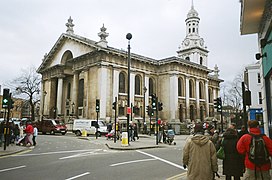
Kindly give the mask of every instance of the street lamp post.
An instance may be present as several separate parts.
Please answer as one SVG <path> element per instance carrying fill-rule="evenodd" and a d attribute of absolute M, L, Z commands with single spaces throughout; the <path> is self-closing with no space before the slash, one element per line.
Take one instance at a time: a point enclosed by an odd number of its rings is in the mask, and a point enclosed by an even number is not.
<path fill-rule="evenodd" d="M 131 62 L 130 57 L 130 41 L 132 37 L 132 35 L 133 34 L 129 33 L 126 35 L 126 39 L 128 39 L 128 77 L 127 92 L 127 108 L 130 108 L 130 60 Z M 130 116 L 128 112 L 127 114 L 127 125 L 128 141 L 128 145 L 129 143 L 129 120 Z"/>
<path fill-rule="evenodd" d="M 143 105 L 144 109 L 143 107 L 144 111 L 143 116 L 143 125 L 144 129 L 143 130 L 145 135 L 146 131 L 145 133 L 146 129 L 145 131 L 146 127 L 145 120 L 145 113 L 146 115 L 145 109 L 146 105 L 145 104 L 145 96 L 147 89 L 146 87 L 143 88 L 144 92 L 144 101 Z"/>

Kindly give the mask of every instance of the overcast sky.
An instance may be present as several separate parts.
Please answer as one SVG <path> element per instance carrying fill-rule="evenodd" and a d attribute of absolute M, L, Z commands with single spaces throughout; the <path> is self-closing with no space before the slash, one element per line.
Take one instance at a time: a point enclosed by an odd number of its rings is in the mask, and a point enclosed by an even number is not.
<path fill-rule="evenodd" d="M 26 69 L 32 66 L 39 67 L 42 61 L 44 54 L 49 52 L 52 47 L 62 33 L 66 32 L 66 25 L 67 20 L 71 15 L 74 25 L 74 33 L 96 41 L 100 39 L 97 34 L 104 23 L 110 36 L 107 39 L 109 46 L 121 49 L 127 49 L 127 44 L 126 35 L 129 31 L 133 36 L 131 42 L 131 52 L 152 58 L 160 59 L 172 56 L 177 56 L 178 47 L 184 39 L 186 34 L 186 30 L 185 19 L 191 7 L 192 0 L 22 0 L 8 0 L 1 2 L 0 11 L 0 53 L 1 57 L 0 82 L 2 89 L 6 88 L 4 84 L 16 78 L 22 73 L 22 69 Z M 240 36 L 240 5 L 239 0 L 194 0 L 194 6 L 200 16 L 199 34 L 204 39 L 209 51 L 208 62 L 208 67 L 212 70 L 216 63 L 220 70 L 220 77 L 226 81 L 232 81 L 237 74 L 242 73 L 245 66 L 256 62 L 254 55 L 258 51 L 257 40 L 257 34 Z"/>

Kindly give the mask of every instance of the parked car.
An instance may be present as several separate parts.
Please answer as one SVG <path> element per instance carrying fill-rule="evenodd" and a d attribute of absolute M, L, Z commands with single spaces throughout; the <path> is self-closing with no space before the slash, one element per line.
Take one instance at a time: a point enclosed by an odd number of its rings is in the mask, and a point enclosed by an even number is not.
<path fill-rule="evenodd" d="M 87 135 L 92 135 L 96 134 L 96 128 L 98 128 L 98 136 L 101 136 L 101 134 L 107 134 L 107 127 L 104 121 L 102 120 L 98 120 L 98 127 L 97 124 L 97 120 L 83 119 L 75 119 L 73 123 L 73 133 L 74 133 L 78 136 L 80 136 L 81 135 L 83 130 L 85 130 L 87 133 Z"/>
<path fill-rule="evenodd" d="M 49 134 L 61 133 L 63 135 L 65 135 L 67 132 L 67 128 L 65 124 L 62 120 L 50 119 L 44 119 L 41 121 L 36 122 L 37 127 L 39 132 L 42 132 L 42 134 L 51 133 Z"/>

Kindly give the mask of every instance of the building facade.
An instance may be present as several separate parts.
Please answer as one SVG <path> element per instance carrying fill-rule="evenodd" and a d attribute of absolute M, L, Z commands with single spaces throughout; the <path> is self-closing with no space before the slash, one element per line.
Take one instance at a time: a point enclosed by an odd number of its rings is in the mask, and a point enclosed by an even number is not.
<path fill-rule="evenodd" d="M 100 106 L 99 119 L 109 120 L 113 119 L 115 111 L 112 108 L 112 104 L 117 96 L 117 114 L 119 120 L 126 120 L 127 112 L 128 55 L 127 51 L 122 50 L 108 46 L 107 38 L 109 34 L 105 31 L 108 30 L 103 26 L 98 34 L 101 40 L 97 42 L 75 34 L 73 28 L 73 21 L 70 16 L 66 25 L 68 30 L 61 35 L 52 48 L 49 53 L 45 55 L 42 63 L 38 69 L 38 73 L 42 74 L 42 92 L 40 114 L 45 117 L 54 118 L 58 116 L 68 119 L 71 115 L 78 118 L 96 119 L 97 114 L 95 107 L 97 98 L 100 102 Z M 149 118 L 146 112 L 146 106 L 151 104 L 151 94 L 156 94 L 159 101 L 163 103 L 163 111 L 159 111 L 159 118 L 169 122 L 182 122 L 196 120 L 203 120 L 207 117 L 214 116 L 213 99 L 219 96 L 220 84 L 223 80 L 219 79 L 219 71 L 217 66 L 212 70 L 208 68 L 208 51 L 204 41 L 199 34 L 199 25 L 200 19 L 193 5 L 187 15 L 186 24 L 186 36 L 177 51 L 177 56 L 161 59 L 155 59 L 132 53 L 131 56 L 130 79 L 130 101 L 133 107 L 133 118 L 141 122 L 149 120 Z"/>
<path fill-rule="evenodd" d="M 271 103 L 272 91 L 272 31 L 271 33 L 272 27 L 272 4 L 271 0 L 261 0 L 257 1 L 245 0 L 240 0 L 241 6 L 241 35 L 250 34 L 258 34 L 258 42 L 260 53 L 255 59 L 260 60 L 261 78 L 262 99 L 263 103 L 262 107 L 263 109 L 264 132 L 272 138 L 272 107 Z"/>

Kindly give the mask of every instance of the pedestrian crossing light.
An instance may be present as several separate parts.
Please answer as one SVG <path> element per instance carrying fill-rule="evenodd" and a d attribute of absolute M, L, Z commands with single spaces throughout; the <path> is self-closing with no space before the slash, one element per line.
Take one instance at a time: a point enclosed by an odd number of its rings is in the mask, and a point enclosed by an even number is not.
<path fill-rule="evenodd" d="M 217 112 L 221 112 L 222 110 L 222 101 L 220 97 L 219 97 L 215 99 L 214 100 L 214 108 L 217 109 Z"/>
<path fill-rule="evenodd" d="M 112 109 L 115 110 L 116 110 L 116 102 L 113 102 L 112 105 Z"/>
<path fill-rule="evenodd" d="M 2 108 L 8 108 L 10 96 L 9 95 L 9 89 L 3 89 L 3 97 L 2 104 Z"/>
<path fill-rule="evenodd" d="M 162 111 L 163 109 L 163 103 L 162 102 L 158 102 L 158 111 Z"/>
<path fill-rule="evenodd" d="M 99 112 L 100 110 L 100 100 L 98 99 L 96 99 L 96 112 Z"/>

